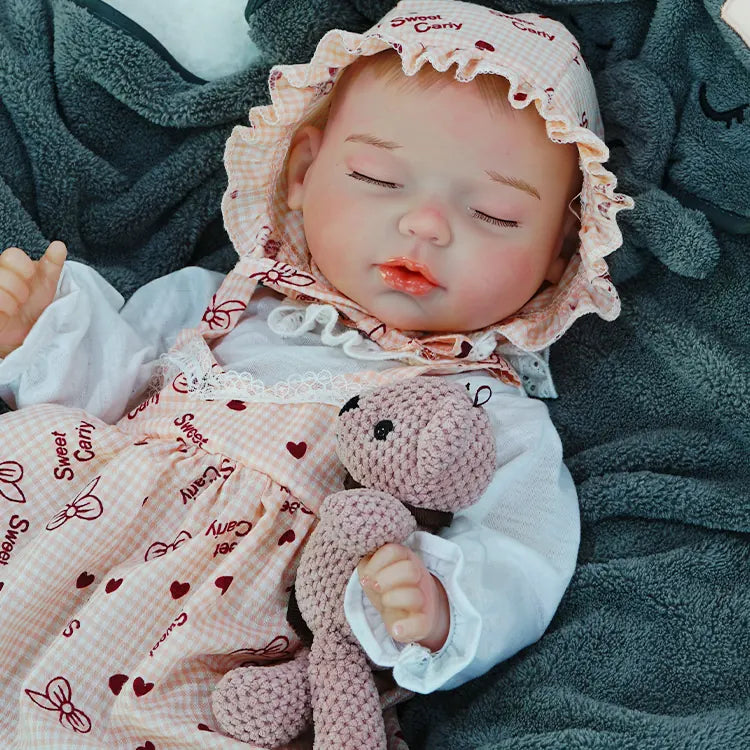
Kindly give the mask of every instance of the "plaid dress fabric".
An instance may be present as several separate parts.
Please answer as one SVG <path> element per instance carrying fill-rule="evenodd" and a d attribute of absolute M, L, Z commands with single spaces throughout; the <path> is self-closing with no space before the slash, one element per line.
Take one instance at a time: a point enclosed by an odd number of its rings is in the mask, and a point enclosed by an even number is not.
<path fill-rule="evenodd" d="M 179 373 L 112 426 L 79 409 L 46 403 L 2 416 L 0 431 L 0 629 L 0 745 L 4 748 L 105 748 L 153 750 L 193 747 L 248 748 L 246 744 L 219 734 L 210 710 L 210 692 L 225 672 L 242 664 L 272 662 L 288 657 L 300 645 L 284 616 L 300 553 L 325 495 L 343 488 L 344 470 L 335 453 L 336 405 L 324 403 L 262 403 L 237 399 L 207 400 L 189 393 L 185 376 Z M 212 306 L 199 329 L 183 332 L 177 347 L 202 346 L 218 369 L 206 341 L 228 331 L 237 317 L 217 329 Z M 229 274 L 220 295 L 244 305 L 255 287 Z M 373 382 L 414 373 L 421 368 L 395 368 L 386 375 L 372 372 Z M 387 718 L 392 748 L 404 747 L 393 714 Z"/>

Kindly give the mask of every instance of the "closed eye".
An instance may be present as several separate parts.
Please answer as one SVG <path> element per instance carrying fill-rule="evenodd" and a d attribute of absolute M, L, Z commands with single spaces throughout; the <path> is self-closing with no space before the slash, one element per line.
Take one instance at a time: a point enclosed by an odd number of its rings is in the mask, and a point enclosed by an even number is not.
<path fill-rule="evenodd" d="M 470 209 L 473 216 L 487 222 L 497 226 L 514 227 L 518 226 L 518 222 L 510 220 L 499 219 L 486 214 L 480 211 L 474 209 Z"/>
<path fill-rule="evenodd" d="M 518 226 L 518 222 L 509 220 L 500 219 L 470 208 L 472 216 L 488 223 L 498 226 L 513 227 Z M 391 189 L 395 189 L 402 186 L 394 183 L 378 180 L 358 172 L 354 171 L 346 174 L 355 179 Z"/>
<path fill-rule="evenodd" d="M 355 179 L 388 188 L 394 189 L 400 187 L 400 186 L 394 183 L 378 180 L 362 174 L 355 171 L 352 172 L 347 175 Z"/>

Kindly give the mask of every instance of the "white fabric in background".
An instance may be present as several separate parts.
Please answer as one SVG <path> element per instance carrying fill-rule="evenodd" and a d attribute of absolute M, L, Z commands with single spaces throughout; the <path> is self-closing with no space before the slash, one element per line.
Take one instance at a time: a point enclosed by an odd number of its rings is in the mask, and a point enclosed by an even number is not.
<path fill-rule="evenodd" d="M 750 48 L 750 0 L 726 0 L 721 9 L 721 18 L 736 31 L 736 32 Z"/>
<path fill-rule="evenodd" d="M 107 4 L 129 18 L 156 38 L 182 66 L 195 75 L 206 80 L 214 80 L 244 69 L 259 56 L 258 47 L 250 40 L 244 12 L 248 0 L 102 0 Z"/>

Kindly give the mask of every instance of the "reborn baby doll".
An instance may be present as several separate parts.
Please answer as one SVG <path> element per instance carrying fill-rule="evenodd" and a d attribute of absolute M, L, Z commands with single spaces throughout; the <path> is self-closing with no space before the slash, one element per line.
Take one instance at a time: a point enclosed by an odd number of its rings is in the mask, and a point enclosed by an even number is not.
<path fill-rule="evenodd" d="M 614 215 L 631 202 L 614 190 L 592 80 L 573 38 L 561 24 L 533 13 L 516 16 L 462 2 L 407 0 L 362 35 L 334 29 L 321 40 L 310 64 L 275 66 L 269 78 L 271 104 L 251 109 L 249 127 L 237 127 L 227 143 L 224 220 L 240 260 L 227 276 L 188 268 L 140 289 L 127 304 L 91 268 L 64 261 L 65 249 L 54 242 L 40 263 L 13 247 L 0 256 L 0 396 L 18 410 L 0 418 L 0 526 L 11 538 L 0 552 L 0 704 L 0 745 L 10 748 L 20 735 L 51 747 L 69 744 L 75 731 L 92 743 L 125 750 L 144 745 L 199 746 L 212 725 L 209 695 L 224 673 L 248 659 L 261 663 L 288 660 L 301 645 L 285 618 L 289 588 L 325 497 L 340 489 L 344 473 L 335 457 L 334 415 L 353 394 L 425 373 L 493 394 L 485 407 L 497 437 L 497 470 L 483 496 L 437 535 L 418 530 L 405 545 L 386 545 L 352 569 L 344 613 L 355 637 L 373 662 L 391 668 L 400 688 L 423 692 L 459 686 L 538 639 L 550 622 L 574 570 L 580 532 L 576 493 L 545 405 L 527 395 L 554 395 L 544 351 L 583 313 L 615 318 L 620 304 L 603 259 L 622 242 Z"/>

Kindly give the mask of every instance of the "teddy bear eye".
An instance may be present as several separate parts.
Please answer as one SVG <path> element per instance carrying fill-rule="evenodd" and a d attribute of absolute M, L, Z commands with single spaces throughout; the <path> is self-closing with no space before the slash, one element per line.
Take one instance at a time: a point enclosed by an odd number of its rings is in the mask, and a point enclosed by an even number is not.
<path fill-rule="evenodd" d="M 374 435 L 377 440 L 385 440 L 387 436 L 394 428 L 394 426 L 391 420 L 381 420 L 375 425 L 374 430 Z"/>

